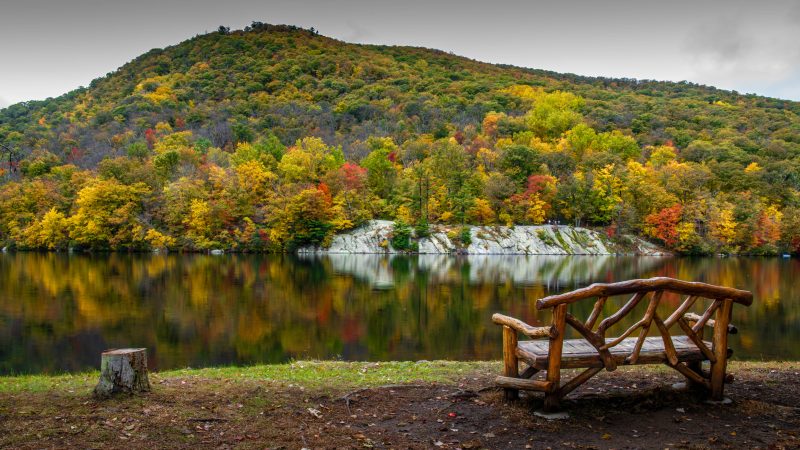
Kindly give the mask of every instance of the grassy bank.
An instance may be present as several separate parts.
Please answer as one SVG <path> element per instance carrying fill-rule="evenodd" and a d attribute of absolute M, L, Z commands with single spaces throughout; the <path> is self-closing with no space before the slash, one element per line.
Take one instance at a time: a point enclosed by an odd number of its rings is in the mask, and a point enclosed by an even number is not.
<path fill-rule="evenodd" d="M 90 394 L 99 374 L 31 375 L 0 377 L 0 448 L 153 448 L 155 442 L 162 448 L 552 448 L 572 447 L 589 448 L 716 448 L 793 447 L 800 443 L 800 362 L 733 362 L 729 368 L 737 380 L 725 388 L 733 403 L 727 406 L 709 405 L 694 393 L 669 388 L 683 377 L 665 366 L 639 366 L 601 374 L 571 394 L 564 405 L 571 417 L 568 421 L 549 422 L 530 413 L 541 406 L 541 395 L 536 394 L 514 403 L 504 403 L 501 391 L 493 388 L 493 378 L 500 372 L 501 362 L 388 362 L 382 363 L 301 361 L 288 364 L 165 371 L 151 374 L 152 393 L 97 402 Z M 564 371 L 565 381 L 576 372 Z"/>
<path fill-rule="evenodd" d="M 444 361 L 422 362 L 381 362 L 299 361 L 286 364 L 172 370 L 150 374 L 151 383 L 155 385 L 173 380 L 205 380 L 213 384 L 217 382 L 236 383 L 255 381 L 299 386 L 324 391 L 379 386 L 378 385 L 426 382 L 446 382 L 472 374 L 481 374 L 501 369 L 500 362 L 466 362 Z M 55 391 L 67 394 L 84 394 L 97 383 L 99 372 L 94 371 L 76 374 L 0 376 L 0 393 L 42 392 Z"/>
<path fill-rule="evenodd" d="M 213 385 L 222 382 L 229 384 L 240 384 L 246 382 L 263 382 L 278 385 L 289 385 L 317 390 L 326 393 L 349 389 L 374 387 L 389 384 L 420 383 L 450 383 L 463 378 L 487 377 L 501 372 L 502 362 L 484 361 L 359 362 L 327 361 L 297 361 L 292 363 L 238 367 L 190 368 L 150 373 L 151 384 L 156 385 L 178 380 L 205 381 Z M 49 392 L 82 395 L 91 390 L 97 382 L 99 375 L 97 371 L 72 374 L 0 376 L 0 393 Z M 800 371 L 800 362 L 784 361 L 732 361 L 729 366 L 729 372 L 774 370 L 789 371 Z M 628 372 L 654 374 L 672 372 L 667 366 L 650 365 L 622 368 Z"/>

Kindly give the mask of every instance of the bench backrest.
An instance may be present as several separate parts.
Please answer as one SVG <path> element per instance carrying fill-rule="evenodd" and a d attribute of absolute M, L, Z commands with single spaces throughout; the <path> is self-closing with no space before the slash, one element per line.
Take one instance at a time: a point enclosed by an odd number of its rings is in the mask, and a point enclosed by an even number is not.
<path fill-rule="evenodd" d="M 568 293 L 550 296 L 537 301 L 536 306 L 539 310 L 553 308 L 553 333 L 561 335 L 559 341 L 563 339 L 564 328 L 568 324 L 578 332 L 597 349 L 607 370 L 615 370 L 616 364 L 609 351 L 639 328 L 639 336 L 627 362 L 635 365 L 652 323 L 656 325 L 663 339 L 666 355 L 671 365 L 677 365 L 678 359 L 669 330 L 676 323 L 709 360 L 715 360 L 715 352 L 703 343 L 702 332 L 704 326 L 714 324 L 714 346 L 726 344 L 732 304 L 737 303 L 748 306 L 752 303 L 753 297 L 751 292 L 697 282 L 690 282 L 663 277 L 604 284 L 595 284 Z M 606 331 L 633 311 L 638 304 L 649 296 L 649 300 L 643 317 L 618 336 L 606 341 Z M 665 291 L 686 295 L 686 299 L 666 318 L 659 317 L 657 308 Z M 592 312 L 584 322 L 567 313 L 567 305 L 589 298 L 596 298 Z M 609 297 L 634 294 L 622 307 L 598 323 L 600 315 Z M 704 299 L 712 301 L 702 315 L 686 314 L 698 300 Z"/>

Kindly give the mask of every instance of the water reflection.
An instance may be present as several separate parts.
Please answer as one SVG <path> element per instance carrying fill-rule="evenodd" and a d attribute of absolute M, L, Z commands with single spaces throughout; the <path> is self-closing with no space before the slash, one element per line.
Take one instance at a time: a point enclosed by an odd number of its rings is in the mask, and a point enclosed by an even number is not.
<path fill-rule="evenodd" d="M 419 359 L 490 359 L 500 357 L 500 331 L 488 318 L 499 310 L 537 324 L 549 321 L 549 315 L 534 310 L 535 299 L 599 281 L 615 281 L 638 277 L 669 276 L 753 290 L 757 302 L 750 308 L 734 308 L 734 320 L 742 333 L 731 340 L 738 358 L 800 358 L 800 287 L 792 281 L 800 276 L 800 264 L 797 260 L 583 256 L 476 256 L 456 257 L 433 255 L 413 257 L 370 255 L 291 256 L 271 255 L 72 255 L 45 253 L 0 254 L 0 373 L 77 371 L 96 366 L 99 353 L 108 347 L 145 346 L 150 349 L 153 367 L 164 368 L 285 361 L 290 358 L 338 358 L 358 360 Z M 588 316 L 592 302 L 572 306 L 575 316 Z M 680 300 L 667 297 L 664 308 L 674 307 Z"/>

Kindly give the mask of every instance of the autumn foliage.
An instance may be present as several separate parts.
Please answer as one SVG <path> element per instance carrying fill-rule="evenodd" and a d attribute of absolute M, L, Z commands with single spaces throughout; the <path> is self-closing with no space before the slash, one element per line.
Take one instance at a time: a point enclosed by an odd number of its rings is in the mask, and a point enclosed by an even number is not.
<path fill-rule="evenodd" d="M 151 51 L 112 74 L 61 98 L 10 106 L 0 112 L 0 245 L 27 249 L 146 250 L 150 249 L 276 251 L 328 244 L 335 233 L 356 227 L 371 219 L 389 219 L 423 230 L 430 224 L 533 225 L 556 223 L 596 227 L 613 239 L 622 234 L 644 235 L 680 253 L 771 253 L 800 250 L 800 104 L 739 94 L 683 83 L 665 83 L 581 77 L 494 66 L 424 49 L 349 45 L 301 29 L 261 24 L 243 31 L 207 34 L 163 50 Z"/>

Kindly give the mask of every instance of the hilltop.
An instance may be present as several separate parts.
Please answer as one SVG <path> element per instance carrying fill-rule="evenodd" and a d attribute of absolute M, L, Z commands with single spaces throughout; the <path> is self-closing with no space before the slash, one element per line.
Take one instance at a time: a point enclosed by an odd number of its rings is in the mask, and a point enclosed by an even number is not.
<path fill-rule="evenodd" d="M 429 223 L 495 225 L 540 224 L 550 220 L 596 227 L 612 238 L 622 233 L 640 234 L 683 253 L 798 251 L 800 239 L 800 103 L 721 90 L 695 84 L 587 77 L 484 63 L 430 49 L 350 44 L 295 27 L 254 23 L 242 31 L 218 30 L 163 49 L 154 49 L 86 87 L 54 99 L 16 104 L 0 111 L 0 242 L 20 248 L 144 249 L 165 247 L 195 250 L 222 247 L 248 251 L 270 251 L 330 243 L 333 234 L 375 219 L 389 219 L 424 235 Z"/>

